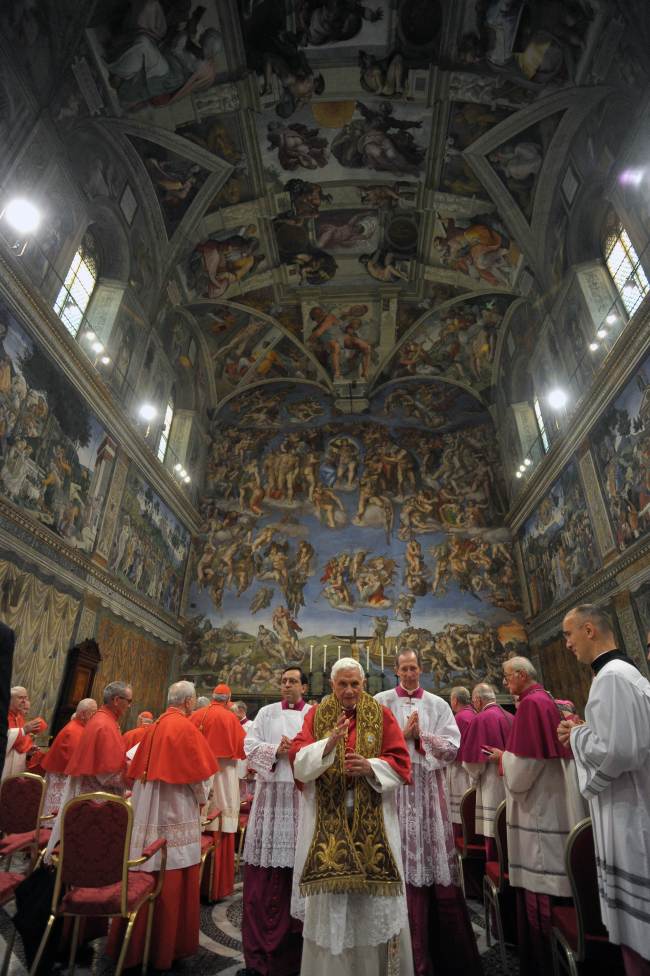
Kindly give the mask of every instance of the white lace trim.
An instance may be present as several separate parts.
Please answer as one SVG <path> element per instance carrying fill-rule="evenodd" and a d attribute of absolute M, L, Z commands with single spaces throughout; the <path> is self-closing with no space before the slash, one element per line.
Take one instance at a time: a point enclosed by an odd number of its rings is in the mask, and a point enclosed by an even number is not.
<path fill-rule="evenodd" d="M 294 784 L 282 782 L 278 783 L 258 781 L 249 819 L 242 859 L 247 863 L 262 867 L 293 867 L 295 853 L 300 795 Z"/>
<path fill-rule="evenodd" d="M 402 856 L 407 883 L 419 887 L 437 884 L 447 885 L 460 883 L 454 850 L 453 834 L 448 811 L 444 777 L 441 770 L 428 770 L 421 766 L 413 768 L 413 783 L 398 790 L 397 797 Z"/>

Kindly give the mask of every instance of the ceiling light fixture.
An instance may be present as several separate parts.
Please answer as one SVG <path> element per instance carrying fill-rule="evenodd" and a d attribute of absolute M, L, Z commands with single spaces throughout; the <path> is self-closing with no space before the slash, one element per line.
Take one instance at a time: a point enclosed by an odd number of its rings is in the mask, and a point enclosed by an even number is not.
<path fill-rule="evenodd" d="M 606 320 L 606 324 L 610 325 L 614 325 L 618 320 L 618 316 L 614 313 L 611 313 L 607 315 Z"/>
<path fill-rule="evenodd" d="M 84 333 L 84 338 L 89 341 L 93 342 L 97 340 L 97 336 L 95 332 L 91 330 L 89 330 Z"/>
<path fill-rule="evenodd" d="M 182 468 L 182 466 L 180 463 L 176 463 L 174 466 L 174 471 L 176 472 L 180 472 Z"/>
<path fill-rule="evenodd" d="M 568 397 L 566 393 L 558 387 L 550 391 L 547 397 L 547 401 L 550 407 L 555 410 L 561 410 L 568 404 Z"/>
<path fill-rule="evenodd" d="M 30 234 L 37 230 L 41 221 L 41 214 L 34 204 L 24 198 L 14 198 L 9 202 L 4 210 L 2 215 L 13 229 L 19 233 L 24 234 Z"/>
<path fill-rule="evenodd" d="M 191 479 L 189 475 L 186 475 L 183 480 L 184 480 L 185 483 L 190 483 Z"/>
<path fill-rule="evenodd" d="M 515 474 L 518 479 L 521 479 L 522 477 L 522 473 L 519 469 Z"/>
<path fill-rule="evenodd" d="M 109 356 L 102 356 L 100 361 L 103 365 L 107 365 L 110 364 L 111 360 Z"/>
<path fill-rule="evenodd" d="M 589 350 L 593 352 L 597 351 L 600 347 L 598 343 L 594 342 L 593 342 L 589 344 Z"/>
<path fill-rule="evenodd" d="M 102 343 L 98 341 L 93 343 L 91 348 L 96 355 L 99 355 L 104 352 L 104 347 Z"/>
<path fill-rule="evenodd" d="M 141 405 L 138 412 L 141 419 L 147 422 L 150 422 L 156 418 L 157 414 L 157 409 L 151 404 L 146 403 Z"/>
<path fill-rule="evenodd" d="M 527 467 L 531 465 L 532 464 L 532 460 L 528 457 L 524 459 L 524 465 Z"/>
<path fill-rule="evenodd" d="M 602 328 L 598 330 L 596 334 L 598 338 L 603 339 L 607 338 L 607 332 L 606 330 Z"/>

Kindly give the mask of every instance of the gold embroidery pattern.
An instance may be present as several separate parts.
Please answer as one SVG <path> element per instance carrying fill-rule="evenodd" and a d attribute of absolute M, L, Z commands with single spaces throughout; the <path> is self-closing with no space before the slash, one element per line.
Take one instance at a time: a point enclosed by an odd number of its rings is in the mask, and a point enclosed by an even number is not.
<path fill-rule="evenodd" d="M 336 746 L 336 757 L 332 765 L 316 782 L 316 825 L 300 883 L 301 894 L 358 892 L 373 895 L 399 895 L 402 891 L 401 879 L 386 836 L 381 794 L 372 788 L 364 777 L 354 778 L 354 812 L 351 826 L 348 822 L 346 807 L 346 779 L 344 771 L 345 744 L 341 739 Z M 383 715 L 381 705 L 364 692 L 357 705 L 356 722 L 356 752 L 368 759 L 381 755 L 383 731 Z M 315 716 L 314 733 L 317 740 L 329 737 L 341 714 L 341 706 L 332 694 L 321 702 Z"/>

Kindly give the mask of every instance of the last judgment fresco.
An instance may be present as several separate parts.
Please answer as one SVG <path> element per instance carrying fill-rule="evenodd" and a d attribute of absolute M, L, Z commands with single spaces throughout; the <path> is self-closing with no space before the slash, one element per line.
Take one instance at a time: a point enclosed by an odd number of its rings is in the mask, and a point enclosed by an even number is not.
<path fill-rule="evenodd" d="M 460 388 L 439 382 L 411 382 L 389 385 L 377 394 L 369 408 L 378 420 L 336 413 L 331 398 L 314 385 L 268 384 L 238 395 L 214 416 L 205 495 L 201 507 L 203 523 L 191 584 L 183 671 L 205 688 L 219 680 L 252 693 L 272 692 L 284 663 L 295 660 L 312 673 L 312 691 L 339 654 L 352 654 L 362 661 L 379 688 L 383 669 L 388 677 L 396 644 L 419 650 L 425 664 L 427 685 L 440 691 L 461 680 L 497 679 L 503 656 L 526 645 L 509 533 L 502 525 L 505 502 L 492 421 L 480 402 Z"/>

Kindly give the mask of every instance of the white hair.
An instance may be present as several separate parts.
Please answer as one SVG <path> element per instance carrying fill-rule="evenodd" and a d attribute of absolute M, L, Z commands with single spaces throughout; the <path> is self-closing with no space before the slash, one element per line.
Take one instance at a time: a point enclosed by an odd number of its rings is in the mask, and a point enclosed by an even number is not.
<path fill-rule="evenodd" d="M 332 667 L 330 676 L 333 681 L 338 673 L 343 670 L 357 670 L 359 673 L 361 678 L 365 679 L 365 674 L 361 665 L 358 660 L 348 657 L 337 660 Z"/>
<path fill-rule="evenodd" d="M 22 686 L 13 686 L 10 690 L 11 697 L 21 694 L 28 694 L 27 689 Z"/>
<path fill-rule="evenodd" d="M 210 698 L 206 696 L 200 696 L 197 700 L 197 709 L 210 705 Z"/>
<path fill-rule="evenodd" d="M 181 705 L 187 698 L 191 698 L 195 696 L 195 686 L 191 681 L 181 680 L 171 685 L 168 691 L 167 699 L 168 705 Z"/>
<path fill-rule="evenodd" d="M 87 698 L 80 700 L 76 708 L 75 715 L 79 715 L 94 708 L 97 709 L 97 703 L 94 699 L 90 698 Z"/>
<path fill-rule="evenodd" d="M 516 656 L 503 662 L 504 666 L 509 665 L 514 672 L 518 671 L 523 672 L 530 678 L 534 680 L 537 678 L 537 673 L 535 667 L 529 659 L 523 656 Z"/>

